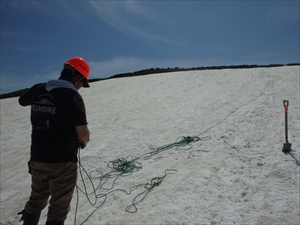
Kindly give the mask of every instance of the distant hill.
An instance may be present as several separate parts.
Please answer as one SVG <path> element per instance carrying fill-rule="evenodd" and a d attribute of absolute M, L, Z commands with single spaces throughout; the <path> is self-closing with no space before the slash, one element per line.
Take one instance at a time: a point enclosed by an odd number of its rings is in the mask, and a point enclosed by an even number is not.
<path fill-rule="evenodd" d="M 173 68 L 153 68 L 127 73 L 117 74 L 107 78 L 99 78 L 91 79 L 90 78 L 89 83 L 105 80 L 119 78 L 148 75 L 160 73 L 174 72 L 183 71 L 204 70 L 211 70 L 232 69 L 239 69 L 260 68 L 272 67 L 293 66 L 299 66 L 300 64 L 298 63 L 290 63 L 288 64 L 280 64 L 258 65 L 242 65 L 220 66 L 213 66 L 203 67 L 181 68 L 177 67 Z M 29 89 L 30 88 L 28 88 L 4 94 L 0 94 L 0 99 L 10 98 L 13 97 L 17 97 Z"/>

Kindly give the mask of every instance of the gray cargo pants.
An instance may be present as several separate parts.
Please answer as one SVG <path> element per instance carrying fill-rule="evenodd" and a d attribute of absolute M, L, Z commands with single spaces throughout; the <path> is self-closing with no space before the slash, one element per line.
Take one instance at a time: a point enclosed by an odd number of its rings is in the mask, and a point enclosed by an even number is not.
<path fill-rule="evenodd" d="M 25 207 L 25 211 L 31 214 L 38 214 L 46 207 L 48 199 L 51 195 L 49 209 L 48 207 L 47 221 L 64 221 L 67 217 L 67 215 L 70 210 L 70 204 L 77 179 L 77 163 L 72 162 L 62 163 L 47 163 L 37 162 L 31 161 L 30 164 L 32 176 L 32 189 L 30 198 Z"/>

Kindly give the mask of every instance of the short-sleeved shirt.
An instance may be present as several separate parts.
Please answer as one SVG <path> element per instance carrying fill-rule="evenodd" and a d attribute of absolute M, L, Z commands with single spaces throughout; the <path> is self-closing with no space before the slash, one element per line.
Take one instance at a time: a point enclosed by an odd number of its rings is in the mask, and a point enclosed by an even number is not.
<path fill-rule="evenodd" d="M 31 105 L 31 121 L 32 127 L 31 160 L 40 162 L 51 163 L 69 162 L 72 161 L 77 162 L 78 142 L 78 137 L 76 131 L 75 126 L 87 125 L 86 112 L 83 100 L 80 94 L 72 89 L 68 88 L 56 88 L 49 91 L 46 90 L 46 83 L 42 83 L 35 85 L 26 92 L 20 96 L 19 101 L 20 105 L 24 106 Z"/>

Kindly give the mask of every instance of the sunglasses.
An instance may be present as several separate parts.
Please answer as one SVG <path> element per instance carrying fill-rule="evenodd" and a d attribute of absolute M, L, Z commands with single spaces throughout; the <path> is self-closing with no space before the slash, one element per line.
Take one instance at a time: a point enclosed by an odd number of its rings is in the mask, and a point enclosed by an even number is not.
<path fill-rule="evenodd" d="M 86 78 L 82 76 L 77 82 L 83 81 L 83 87 L 90 87 L 90 84 L 89 86 L 88 82 Z"/>

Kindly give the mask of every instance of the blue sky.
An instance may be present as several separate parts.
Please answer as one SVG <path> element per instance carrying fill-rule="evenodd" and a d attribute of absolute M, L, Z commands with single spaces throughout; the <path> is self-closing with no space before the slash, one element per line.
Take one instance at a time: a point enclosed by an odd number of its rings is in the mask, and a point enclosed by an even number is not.
<path fill-rule="evenodd" d="M 89 62 L 91 69 L 91 78 L 100 78 L 112 76 L 116 74 L 152 68 L 213 66 L 222 65 L 289 63 L 299 63 L 299 1 L 265 1 L 257 0 L 245 1 L 241 0 L 231 1 L 150 1 L 131 1 L 127 0 L 111 1 L 10 1 L 1 0 L 1 94 L 29 87 L 36 83 L 58 78 L 64 62 L 76 55 L 84 58 Z"/>

